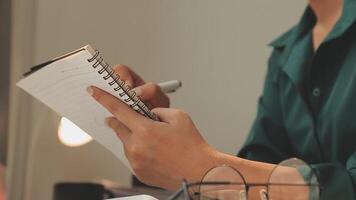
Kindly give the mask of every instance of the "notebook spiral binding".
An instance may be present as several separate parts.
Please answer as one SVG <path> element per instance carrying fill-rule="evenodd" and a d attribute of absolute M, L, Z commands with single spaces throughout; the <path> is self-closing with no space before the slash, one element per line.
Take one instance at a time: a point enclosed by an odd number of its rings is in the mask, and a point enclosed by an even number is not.
<path fill-rule="evenodd" d="M 108 63 L 106 63 L 98 50 L 95 50 L 95 54 L 90 58 L 86 60 L 90 63 L 93 63 L 92 66 L 94 69 L 98 69 L 97 72 L 101 75 L 102 75 L 103 79 L 107 81 L 111 78 L 112 80 L 107 83 L 116 91 L 119 92 L 119 95 L 123 101 L 127 104 L 133 109 L 143 115 L 153 120 L 158 121 L 159 121 L 159 119 L 156 114 L 150 111 L 150 110 L 139 98 L 136 94 L 125 82 L 121 80 L 119 75 L 115 73 L 114 72 Z"/>

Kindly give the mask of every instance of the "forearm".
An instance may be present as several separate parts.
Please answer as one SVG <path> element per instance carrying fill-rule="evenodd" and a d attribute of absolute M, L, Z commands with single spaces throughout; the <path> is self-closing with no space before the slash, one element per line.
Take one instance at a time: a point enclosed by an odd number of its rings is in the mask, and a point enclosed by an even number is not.
<path fill-rule="evenodd" d="M 275 166 L 274 164 L 265 163 L 261 162 L 253 161 L 226 154 L 219 152 L 217 158 L 218 156 L 218 161 L 219 165 L 227 165 L 232 167 L 238 170 L 244 177 L 247 183 L 267 183 L 270 174 Z"/>

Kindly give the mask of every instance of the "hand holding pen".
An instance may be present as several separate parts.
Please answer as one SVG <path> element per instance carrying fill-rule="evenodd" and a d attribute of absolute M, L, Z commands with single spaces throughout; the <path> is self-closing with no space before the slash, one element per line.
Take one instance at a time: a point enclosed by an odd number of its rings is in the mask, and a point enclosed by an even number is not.
<path fill-rule="evenodd" d="M 119 75 L 121 80 L 125 81 L 136 93 L 140 98 L 140 99 L 146 103 L 148 107 L 152 108 L 161 107 L 169 107 L 170 103 L 169 98 L 165 93 L 173 92 L 182 86 L 181 82 L 176 80 L 169 81 L 156 84 L 154 83 L 147 83 L 138 75 L 132 70 L 128 67 L 124 65 L 116 65 L 113 69 L 115 73 Z"/>

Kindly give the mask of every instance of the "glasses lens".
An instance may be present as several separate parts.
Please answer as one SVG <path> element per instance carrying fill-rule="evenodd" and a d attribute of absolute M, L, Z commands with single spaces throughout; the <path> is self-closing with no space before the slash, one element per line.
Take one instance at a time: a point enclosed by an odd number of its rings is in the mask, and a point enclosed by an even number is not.
<path fill-rule="evenodd" d="M 203 176 L 202 182 L 199 188 L 199 199 L 202 200 L 213 200 L 211 199 L 218 200 L 216 199 L 223 200 L 247 200 L 247 194 L 246 189 L 245 182 L 243 178 L 239 172 L 233 168 L 228 166 L 221 166 L 212 169 L 208 171 L 204 177 Z"/>
<path fill-rule="evenodd" d="M 268 186 L 268 193 L 269 199 L 278 200 L 307 200 L 319 200 L 319 186 L 317 178 L 312 168 L 303 161 L 299 159 L 293 158 L 288 160 L 284 161 L 277 165 L 271 174 L 269 179 Z"/>

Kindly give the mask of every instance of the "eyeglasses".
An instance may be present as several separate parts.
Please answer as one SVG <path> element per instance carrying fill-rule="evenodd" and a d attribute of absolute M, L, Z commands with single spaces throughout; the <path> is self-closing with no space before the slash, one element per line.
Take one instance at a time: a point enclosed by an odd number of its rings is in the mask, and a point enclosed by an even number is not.
<path fill-rule="evenodd" d="M 240 172 L 232 167 L 228 166 L 220 166 L 209 169 L 200 182 L 190 183 L 183 181 L 181 189 L 172 195 L 168 200 L 246 200 L 250 198 L 256 199 L 257 197 L 249 196 L 249 191 L 256 190 L 260 192 L 253 191 L 253 194 L 258 194 L 257 198 L 263 200 L 319 200 L 320 190 L 319 183 L 316 175 L 311 167 L 303 161 L 296 158 L 292 158 L 279 163 L 272 171 L 267 182 L 265 183 L 246 183 L 246 180 Z"/>

